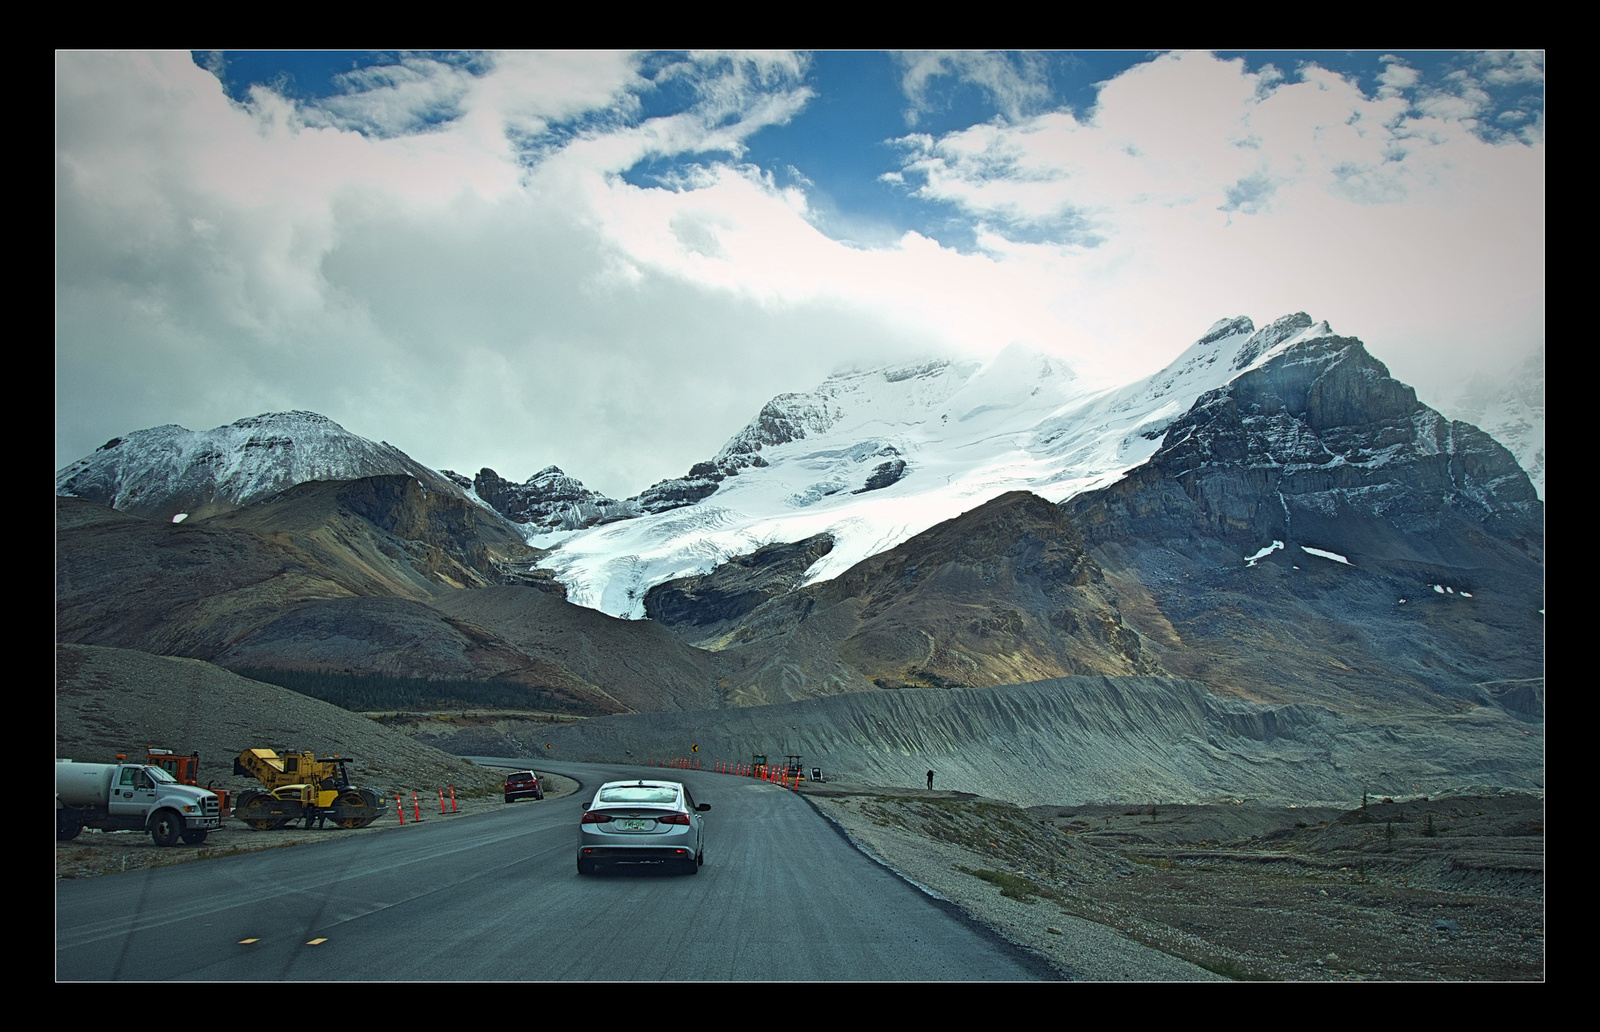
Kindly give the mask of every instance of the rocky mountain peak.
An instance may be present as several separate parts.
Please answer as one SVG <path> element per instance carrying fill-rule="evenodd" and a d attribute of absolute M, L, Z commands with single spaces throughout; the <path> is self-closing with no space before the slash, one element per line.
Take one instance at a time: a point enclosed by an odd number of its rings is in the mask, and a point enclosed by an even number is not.
<path fill-rule="evenodd" d="M 318 480 L 349 480 L 392 474 L 412 476 L 430 489 L 457 493 L 459 486 L 385 442 L 376 443 L 353 434 L 326 416 L 298 410 L 253 416 L 207 431 L 190 431 L 176 424 L 141 430 L 116 438 L 57 473 L 56 494 L 92 500 L 135 515 L 163 519 L 199 518 L 253 503 L 300 483 Z"/>
<path fill-rule="evenodd" d="M 615 519 L 638 515 L 640 510 L 630 502 L 620 502 L 588 488 L 579 480 L 566 474 L 558 467 L 552 465 L 541 470 L 519 485 L 502 478 L 493 469 L 483 468 L 471 482 L 481 500 L 511 521 L 532 526 L 540 532 L 574 530 Z"/>
<path fill-rule="evenodd" d="M 1146 485 L 1167 484 L 1159 504 L 1149 498 L 1126 511 L 1116 495 L 1143 490 L 1134 484 L 1094 499 L 1073 499 L 1069 507 L 1094 526 L 1093 507 L 1108 504 L 1128 519 L 1118 533 L 1193 536 L 1197 523 L 1241 550 L 1307 533 L 1339 550 L 1374 543 L 1372 522 L 1410 533 L 1431 531 L 1450 518 L 1488 521 L 1542 541 L 1542 514 L 1529 479 L 1508 451 L 1475 426 L 1449 420 L 1417 400 L 1414 389 L 1394 379 L 1357 338 L 1322 335 L 1302 338 L 1198 399 L 1189 411 L 1170 426 L 1158 451 L 1129 480 Z M 1297 314 L 1255 334 L 1245 351 L 1277 336 L 1277 344 L 1316 326 Z"/>
<path fill-rule="evenodd" d="M 1255 330 L 1253 321 L 1245 316 L 1219 318 L 1196 342 L 1196 346 L 1208 345 L 1225 338 L 1241 334 L 1253 334 Z"/>
<path fill-rule="evenodd" d="M 1313 326 L 1312 320 L 1305 312 L 1299 312 L 1281 317 L 1266 327 L 1254 332 L 1240 349 L 1232 367 L 1237 370 L 1243 370 L 1272 348 Z"/>

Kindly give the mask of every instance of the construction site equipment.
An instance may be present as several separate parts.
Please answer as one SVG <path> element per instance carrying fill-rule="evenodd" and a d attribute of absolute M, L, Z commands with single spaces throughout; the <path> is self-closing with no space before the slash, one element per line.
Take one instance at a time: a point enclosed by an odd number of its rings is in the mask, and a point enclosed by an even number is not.
<path fill-rule="evenodd" d="M 177 754 L 173 750 L 147 746 L 146 764 L 162 768 L 181 784 L 198 787 L 198 773 L 199 755 L 196 751 L 186 756 Z M 228 791 L 224 789 L 215 789 L 209 782 L 206 789 L 215 793 L 218 798 L 220 819 L 226 820 L 232 813 Z M 122 754 L 117 757 L 120 762 L 126 758 Z"/>
<path fill-rule="evenodd" d="M 221 826 L 216 793 L 179 783 L 162 768 L 137 763 L 97 764 L 58 759 L 55 765 L 58 841 L 74 840 L 85 827 L 109 831 L 126 830 L 148 830 L 157 846 L 173 846 L 180 840 L 192 846 L 203 843 L 209 832 Z"/>
<path fill-rule="evenodd" d="M 343 829 L 366 827 L 386 814 L 386 800 L 373 790 L 351 786 L 346 768 L 351 761 L 338 756 L 318 758 L 310 751 L 280 755 L 272 749 L 246 749 L 235 761 L 234 774 L 255 777 L 266 790 L 241 792 L 234 808 L 234 815 L 256 830 L 272 830 L 304 818 L 307 829 L 331 821 Z"/>
<path fill-rule="evenodd" d="M 764 754 L 752 754 L 752 776 L 757 778 L 764 777 L 766 773 L 767 763 L 767 756 Z"/>
<path fill-rule="evenodd" d="M 805 780 L 801 755 L 796 754 L 788 754 L 782 772 L 783 777 Z"/>

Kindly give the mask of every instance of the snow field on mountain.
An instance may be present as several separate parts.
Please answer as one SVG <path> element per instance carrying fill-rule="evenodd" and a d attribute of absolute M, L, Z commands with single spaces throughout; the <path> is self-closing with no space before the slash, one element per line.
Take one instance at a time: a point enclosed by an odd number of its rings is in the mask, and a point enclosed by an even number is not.
<path fill-rule="evenodd" d="M 806 584 L 831 579 L 859 562 L 1011 490 L 1027 489 L 1055 503 L 1116 481 L 1156 452 L 1166 427 L 1189 409 L 1199 395 L 1224 384 L 1239 372 L 1232 367 L 1247 342 L 1265 343 L 1247 320 L 1222 321 L 1212 328 L 1218 337 L 1192 345 L 1168 369 L 1133 384 L 1110 390 L 1087 387 L 1059 360 L 1013 345 L 984 366 L 941 363 L 836 375 L 810 394 L 780 396 L 762 414 L 803 435 L 790 440 L 763 439 L 760 419 L 731 439 L 719 456 L 748 452 L 754 442 L 765 465 L 742 468 L 699 504 L 579 531 L 529 536 L 530 544 L 555 550 L 540 563 L 566 585 L 570 601 L 627 619 L 642 618 L 648 588 L 674 578 L 707 573 L 721 562 L 771 543 L 797 541 L 826 531 L 835 537 L 834 549 L 806 572 Z M 878 464 L 899 459 L 907 464 L 903 478 L 885 488 L 861 491 Z M 1279 330 L 1274 352 L 1325 326 Z"/>

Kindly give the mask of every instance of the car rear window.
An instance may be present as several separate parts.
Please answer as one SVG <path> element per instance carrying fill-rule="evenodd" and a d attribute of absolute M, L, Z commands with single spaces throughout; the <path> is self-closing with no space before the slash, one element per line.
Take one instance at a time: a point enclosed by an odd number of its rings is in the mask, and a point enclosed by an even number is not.
<path fill-rule="evenodd" d="M 506 780 L 511 781 L 529 780 L 536 776 L 531 772 L 521 772 L 508 775 Z"/>
<path fill-rule="evenodd" d="M 614 786 L 600 789 L 599 801 L 603 803 L 674 804 L 677 800 L 677 792 L 676 788 L 657 786 Z"/>

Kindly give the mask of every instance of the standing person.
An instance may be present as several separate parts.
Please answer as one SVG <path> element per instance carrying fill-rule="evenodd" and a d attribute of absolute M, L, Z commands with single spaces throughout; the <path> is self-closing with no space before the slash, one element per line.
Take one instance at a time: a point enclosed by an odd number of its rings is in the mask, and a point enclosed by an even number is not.
<path fill-rule="evenodd" d="M 927 781 L 927 787 L 930 791 L 933 788 L 934 772 L 933 770 L 928 770 L 926 775 Z"/>

